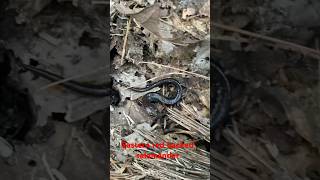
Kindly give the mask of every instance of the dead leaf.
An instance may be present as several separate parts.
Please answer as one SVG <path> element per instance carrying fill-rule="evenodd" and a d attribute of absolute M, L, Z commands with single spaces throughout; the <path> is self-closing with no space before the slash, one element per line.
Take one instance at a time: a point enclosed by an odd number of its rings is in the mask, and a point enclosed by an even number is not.
<path fill-rule="evenodd" d="M 173 30 L 172 26 L 171 26 L 160 21 L 161 15 L 161 10 L 159 4 L 155 4 L 155 5 L 149 7 L 144 9 L 144 10 L 137 14 L 133 15 L 135 22 L 139 25 L 147 29 L 152 33 L 162 39 L 167 40 L 173 40 L 177 38 L 173 38 L 173 34 L 171 33 Z"/>
<path fill-rule="evenodd" d="M 175 22 L 170 23 L 164 21 L 160 19 L 163 15 L 164 14 L 166 14 L 167 10 L 163 10 L 161 9 L 159 4 L 158 3 L 154 5 L 144 9 L 144 10 L 136 14 L 132 15 L 132 18 L 133 16 L 135 22 L 140 26 L 144 28 L 157 37 L 161 40 L 168 41 L 176 45 L 185 46 L 189 45 L 187 44 L 196 43 L 200 41 L 198 39 L 194 40 L 194 37 L 192 40 L 192 36 L 189 35 L 177 28 L 176 29 L 177 24 L 175 24 Z M 180 21 L 175 21 L 178 22 Z"/>
<path fill-rule="evenodd" d="M 274 88 L 269 88 L 269 92 L 277 98 L 279 102 L 281 102 L 283 107 L 290 122 L 294 127 L 298 134 L 299 134 L 314 146 L 320 148 L 320 143 L 319 141 L 320 137 L 319 130 L 320 124 L 316 122 L 318 122 L 318 117 L 312 117 L 308 116 L 305 111 L 307 110 L 306 107 L 300 105 L 304 104 L 303 103 L 299 101 L 299 99 L 295 96 L 289 94 L 289 92 L 282 88 Z"/>
<path fill-rule="evenodd" d="M 182 19 L 187 19 L 188 16 L 191 16 L 196 14 L 196 10 L 193 8 L 185 8 L 187 9 L 183 9 L 182 15 Z"/>
<path fill-rule="evenodd" d="M 126 7 L 123 1 L 119 1 L 121 2 L 118 4 L 113 4 L 114 8 L 119 12 L 122 14 L 127 15 L 131 15 L 136 14 L 141 12 L 144 8 L 137 8 L 131 9 L 128 7 Z"/>

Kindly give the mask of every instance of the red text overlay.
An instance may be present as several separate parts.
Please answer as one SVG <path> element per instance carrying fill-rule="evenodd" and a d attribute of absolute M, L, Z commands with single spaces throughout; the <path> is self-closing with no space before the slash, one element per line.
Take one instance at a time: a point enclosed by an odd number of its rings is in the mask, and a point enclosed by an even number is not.
<path fill-rule="evenodd" d="M 193 149 L 196 147 L 194 143 L 193 142 L 189 143 L 179 142 L 181 143 L 175 143 L 165 142 L 153 144 L 147 143 L 129 143 L 123 140 L 122 140 L 121 144 L 121 148 L 124 149 L 133 149 L 146 148 L 150 148 L 154 149 L 155 148 L 160 149 L 164 148 L 171 149 L 183 148 L 188 149 Z M 178 158 L 182 156 L 180 154 L 172 153 L 165 153 L 153 154 L 151 153 L 149 154 L 145 152 L 141 154 L 136 154 L 135 157 L 140 159 L 149 158 L 155 159 L 156 158 L 160 159 L 171 158 Z"/>

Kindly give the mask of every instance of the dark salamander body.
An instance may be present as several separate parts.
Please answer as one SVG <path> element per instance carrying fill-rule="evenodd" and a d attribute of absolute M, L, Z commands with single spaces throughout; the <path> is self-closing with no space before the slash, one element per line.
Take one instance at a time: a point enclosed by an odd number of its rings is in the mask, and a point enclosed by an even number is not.
<path fill-rule="evenodd" d="M 143 92 L 148 91 L 156 87 L 166 84 L 173 84 L 175 87 L 176 94 L 174 98 L 169 98 L 164 96 L 160 94 L 155 92 L 151 92 L 145 95 L 146 100 L 150 102 L 160 102 L 164 104 L 171 105 L 173 105 L 177 103 L 181 100 L 182 96 L 182 88 L 180 82 L 172 78 L 166 78 L 150 84 L 146 87 L 142 88 L 132 87 L 130 89 L 137 92 Z"/>
<path fill-rule="evenodd" d="M 212 106 L 211 109 L 211 127 L 213 130 L 217 129 L 224 119 L 227 117 L 230 106 L 231 96 L 231 88 L 229 82 L 227 78 L 222 70 L 215 61 L 211 64 L 211 71 L 213 74 L 213 87 L 210 88 L 213 88 L 211 95 Z"/>

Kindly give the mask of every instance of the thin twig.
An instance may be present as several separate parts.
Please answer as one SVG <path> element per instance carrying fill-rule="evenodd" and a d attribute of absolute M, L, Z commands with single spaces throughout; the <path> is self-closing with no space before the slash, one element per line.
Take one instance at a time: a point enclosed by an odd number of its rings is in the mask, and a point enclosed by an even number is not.
<path fill-rule="evenodd" d="M 67 78 L 57 81 L 54 82 L 40 88 L 39 90 L 44 90 L 56 85 L 72 80 L 86 76 L 92 74 L 96 73 L 103 70 L 106 70 L 106 67 L 101 67 L 99 68 L 89 72 L 74 76 Z"/>
<path fill-rule="evenodd" d="M 288 50 L 291 50 L 299 52 L 303 54 L 309 55 L 315 58 L 320 59 L 320 51 L 294 43 L 267 36 L 251 32 L 233 27 L 230 26 L 217 23 L 212 23 L 213 26 L 217 28 L 224 29 L 224 30 L 236 32 L 244 35 L 267 41 L 280 45 L 280 48 Z"/>
<path fill-rule="evenodd" d="M 110 34 L 110 36 L 125 36 L 122 34 Z"/>
<path fill-rule="evenodd" d="M 238 137 L 229 129 L 227 129 L 223 131 L 223 135 L 226 136 L 230 137 L 232 140 L 244 150 L 252 157 L 268 169 L 270 172 L 275 173 L 278 171 L 274 168 L 267 162 L 257 154 L 255 152 L 248 148 L 248 146 Z"/>
<path fill-rule="evenodd" d="M 186 75 L 186 73 L 168 73 L 160 76 L 154 77 L 142 82 L 137 84 L 134 86 L 130 86 L 126 88 L 122 89 L 125 90 L 130 89 L 130 88 L 142 85 L 150 81 L 152 81 L 156 79 L 160 79 L 159 78 L 170 76 L 173 75 Z"/>
<path fill-rule="evenodd" d="M 55 180 L 55 178 L 51 170 L 51 168 L 46 158 L 46 154 L 44 152 L 42 155 L 42 163 L 43 163 L 46 170 L 51 180 Z"/>
<path fill-rule="evenodd" d="M 200 74 L 188 71 L 187 71 L 177 68 L 169 66 L 156 63 L 152 62 L 140 62 L 137 64 L 149 64 L 158 66 L 167 68 L 176 70 L 181 72 L 185 72 L 183 73 L 194 75 L 194 76 L 202 78 L 206 80 L 210 80 L 210 77 L 205 76 Z"/>
<path fill-rule="evenodd" d="M 124 57 L 126 52 L 126 48 L 128 37 L 129 32 L 131 23 L 132 17 L 130 16 L 128 21 L 127 22 L 126 33 L 124 39 L 122 52 L 120 62 L 121 66 L 123 63 Z"/>

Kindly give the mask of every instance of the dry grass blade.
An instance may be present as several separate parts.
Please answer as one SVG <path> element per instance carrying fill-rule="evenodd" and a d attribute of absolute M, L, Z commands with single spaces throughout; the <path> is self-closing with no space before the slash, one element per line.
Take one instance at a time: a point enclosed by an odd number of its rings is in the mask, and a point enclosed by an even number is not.
<path fill-rule="evenodd" d="M 190 149 L 186 155 L 186 149 L 178 148 L 172 149 L 164 148 L 160 149 L 154 148 L 153 149 L 141 148 L 137 149 L 142 152 L 150 153 L 154 154 L 163 153 L 169 153 L 169 152 L 178 154 L 182 155 L 177 159 L 136 159 L 131 163 L 123 163 L 117 162 L 111 159 L 111 163 L 114 170 L 111 173 L 112 179 L 140 179 L 146 177 L 150 177 L 158 179 L 183 179 L 187 180 L 196 179 L 209 179 L 209 172 L 210 164 L 209 153 L 203 150 L 195 149 Z M 144 138 L 144 142 L 148 142 L 153 144 L 161 142 L 168 141 L 168 139 L 166 139 L 161 135 L 149 130 L 143 129 L 139 129 L 135 128 L 132 130 L 140 135 Z M 134 157 L 136 152 L 132 151 L 128 152 L 129 157 Z"/>
<path fill-rule="evenodd" d="M 197 119 L 193 117 L 193 118 L 189 116 L 190 114 L 189 112 L 185 110 L 185 107 L 182 111 L 175 109 L 167 109 L 168 111 L 168 115 L 170 119 L 187 129 L 191 131 L 193 131 L 197 132 L 197 133 L 200 138 L 204 138 L 205 140 L 209 142 L 210 140 L 210 128 L 204 125 L 197 121 Z"/>
<path fill-rule="evenodd" d="M 190 150 L 188 154 L 184 156 L 185 150 L 183 149 L 169 149 L 173 153 L 177 153 L 183 156 L 176 160 L 172 159 L 163 160 L 161 159 L 145 159 L 137 160 L 136 164 L 143 164 L 144 167 L 148 167 L 149 170 L 153 170 L 153 172 L 158 172 L 155 174 L 149 174 L 150 176 L 157 177 L 163 177 L 160 179 L 170 179 L 177 178 L 186 179 L 190 179 L 191 177 L 203 179 L 208 179 L 210 162 L 209 157 L 209 153 L 205 153 L 198 151 L 192 151 Z M 163 138 L 151 132 L 144 130 L 135 130 L 133 131 L 137 132 L 150 142 L 155 143 L 160 142 L 165 140 Z M 159 153 L 157 149 L 152 153 Z M 165 149 L 162 149 L 162 153 L 166 151 Z"/>
<path fill-rule="evenodd" d="M 205 76 L 200 74 L 188 71 L 187 71 L 177 68 L 169 66 L 156 63 L 152 62 L 140 62 L 137 64 L 149 64 L 161 67 L 172 69 L 177 71 L 184 72 L 184 73 L 192 75 L 198 77 L 202 78 L 206 80 L 210 80 L 210 77 Z"/>
<path fill-rule="evenodd" d="M 81 74 L 67 78 L 54 82 L 40 88 L 39 90 L 44 90 L 50 88 L 50 87 L 58 85 L 62 83 L 76 79 L 83 77 L 99 72 L 103 70 L 106 70 L 106 67 L 101 67 L 99 68 L 94 70 L 86 73 Z"/>
<path fill-rule="evenodd" d="M 258 177 L 250 171 L 236 162 L 229 160 L 229 158 L 219 153 L 212 149 L 211 148 L 211 152 L 210 152 L 213 159 L 214 164 L 212 166 L 214 169 L 213 174 L 220 177 L 222 179 L 223 174 L 227 173 L 232 174 L 231 176 L 235 179 L 246 179 L 259 180 L 262 178 Z M 225 172 L 226 170 L 227 168 L 227 172 Z"/>
<path fill-rule="evenodd" d="M 238 137 L 229 129 L 227 129 L 223 131 L 224 138 L 225 137 L 231 142 L 229 143 L 233 143 L 237 145 L 247 152 L 250 156 L 254 158 L 255 160 L 261 164 L 268 170 L 273 173 L 276 173 L 277 171 L 277 169 L 273 167 L 267 162 L 257 154 L 248 148 L 244 142 Z"/>
<path fill-rule="evenodd" d="M 110 171 L 110 179 L 113 180 L 118 180 L 122 179 L 120 180 L 127 179 L 135 179 L 136 176 L 135 175 L 131 175 L 127 173 L 119 173 L 112 171 Z"/>
<path fill-rule="evenodd" d="M 195 178 L 206 179 L 208 178 L 208 172 L 204 170 L 195 170 L 195 168 L 191 169 L 190 169 L 178 164 L 168 164 L 167 161 L 152 160 L 148 159 L 143 159 L 136 163 L 144 164 L 142 165 L 149 167 L 149 169 L 153 169 L 153 173 L 149 174 L 151 176 L 160 178 L 161 177 L 167 179 L 173 179 L 177 178 L 186 180 L 190 179 L 190 180 Z"/>
<path fill-rule="evenodd" d="M 173 72 L 175 73 L 168 73 L 163 75 L 148 79 L 147 81 L 144 81 L 140 83 L 136 84 L 137 87 L 138 86 L 142 85 L 144 84 L 150 81 L 151 81 L 165 77 L 169 77 L 173 75 L 187 75 L 184 73 L 179 73 Z M 129 86 L 129 87 L 122 89 L 125 90 L 126 90 L 131 88 L 136 86 L 134 86 Z"/>
<path fill-rule="evenodd" d="M 200 132 L 202 134 L 208 134 L 209 130 L 208 128 L 204 126 L 200 123 L 199 124 L 196 120 L 189 117 L 185 116 L 179 113 L 183 112 L 181 111 L 175 110 L 171 110 L 169 109 L 168 111 L 170 115 L 169 116 L 171 119 L 183 126 L 189 129 L 190 130 L 196 130 Z M 184 125 L 187 124 L 189 125 Z M 170 116 L 171 115 L 173 116 Z"/>
<path fill-rule="evenodd" d="M 128 39 L 128 36 L 129 32 L 132 19 L 132 17 L 129 17 L 129 20 L 127 22 L 126 32 L 124 37 L 123 44 L 122 52 L 120 61 L 120 65 L 124 64 L 123 63 L 123 62 L 125 55 L 126 51 L 126 47 Z"/>
<path fill-rule="evenodd" d="M 310 48 L 300 45 L 290 42 L 278 39 L 251 32 L 240 29 L 226 25 L 224 25 L 217 23 L 212 23 L 213 27 L 214 27 L 222 29 L 229 31 L 236 32 L 240 34 L 255 38 L 259 39 L 272 43 L 276 44 L 275 46 L 286 50 L 290 50 L 302 53 L 303 54 L 319 59 L 320 59 L 320 51 L 315 49 Z"/>

